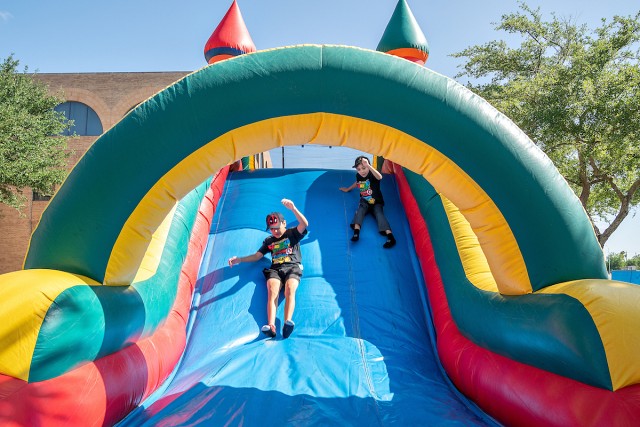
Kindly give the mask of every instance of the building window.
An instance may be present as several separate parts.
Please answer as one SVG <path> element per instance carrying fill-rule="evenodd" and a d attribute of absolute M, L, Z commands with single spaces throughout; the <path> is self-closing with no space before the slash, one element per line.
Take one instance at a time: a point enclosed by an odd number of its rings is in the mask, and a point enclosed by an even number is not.
<path fill-rule="evenodd" d="M 74 125 L 61 134 L 68 136 L 75 134 L 79 136 L 97 136 L 103 134 L 103 128 L 100 119 L 94 110 L 90 107 L 83 103 L 74 101 L 70 101 L 61 104 L 55 107 L 55 111 L 62 112 L 68 120 L 74 120 Z"/>

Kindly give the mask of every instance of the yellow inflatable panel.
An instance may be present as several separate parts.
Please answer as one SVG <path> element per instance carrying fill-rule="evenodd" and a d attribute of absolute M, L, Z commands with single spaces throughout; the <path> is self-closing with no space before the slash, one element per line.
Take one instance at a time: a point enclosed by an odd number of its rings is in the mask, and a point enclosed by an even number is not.
<path fill-rule="evenodd" d="M 637 285 L 621 282 L 599 279 L 586 279 L 562 283 L 547 287 L 537 292 L 544 294 L 565 294 L 575 298 L 581 302 L 591 315 L 600 334 L 606 354 L 614 390 L 633 384 L 640 383 L 640 365 L 638 361 L 640 350 L 640 296 Z"/>
<path fill-rule="evenodd" d="M 0 311 L 0 374 L 7 375 L 27 381 L 29 375 L 30 365 L 42 322 L 53 301 L 66 289 L 77 286 L 95 286 L 100 284 L 86 277 L 55 270 L 39 270 L 23 270 L 0 275 L 0 287 L 3 291 L 2 309 Z"/>
<path fill-rule="evenodd" d="M 154 230 L 145 230 L 145 234 L 120 234 L 116 242 L 115 248 L 119 251 L 113 251 L 110 257 L 105 275 L 104 284 L 108 286 L 126 286 L 136 282 L 140 282 L 151 278 L 157 271 L 178 202 L 176 201 L 171 211 L 164 219 L 158 228 Z M 121 271 L 122 260 L 127 259 L 132 256 L 131 250 L 148 243 L 142 261 L 136 271 L 131 270 L 134 276 L 118 275 L 113 272 Z M 137 216 L 151 214 L 144 208 L 154 208 L 146 204 L 142 209 L 136 209 L 129 220 L 133 222 L 141 220 Z M 148 235 L 152 235 L 150 241 L 146 240 Z M 121 240 L 127 238 L 131 240 Z"/>
<path fill-rule="evenodd" d="M 483 290 L 493 292 L 498 292 L 498 287 L 490 269 L 489 265 L 476 236 L 473 231 L 469 223 L 460 212 L 456 206 L 444 196 L 440 195 L 447 216 L 466 277 L 476 287 Z"/>
<path fill-rule="evenodd" d="M 531 292 L 531 286 L 519 248 L 506 221 L 491 199 L 461 168 L 428 144 L 398 130 L 378 123 L 353 117 L 324 113 L 313 113 L 274 118 L 237 128 L 213 140 L 184 159 L 155 184 L 127 221 L 113 249 L 109 269 L 109 283 L 118 284 L 131 283 L 147 247 L 143 242 L 151 240 L 151 233 L 165 217 L 176 201 L 209 176 L 212 170 L 217 170 L 239 159 L 277 147 L 306 144 L 345 146 L 382 156 L 423 176 L 440 192 L 450 195 L 451 200 L 470 223 L 494 272 L 500 292 L 504 294 L 523 294 Z"/>

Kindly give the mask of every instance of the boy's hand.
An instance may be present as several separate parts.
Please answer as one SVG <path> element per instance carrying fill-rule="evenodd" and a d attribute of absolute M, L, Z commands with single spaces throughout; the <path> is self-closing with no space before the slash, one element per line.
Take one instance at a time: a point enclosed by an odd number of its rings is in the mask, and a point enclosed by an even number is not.
<path fill-rule="evenodd" d="M 284 206 L 288 209 L 291 210 L 295 209 L 295 205 L 294 204 L 291 200 L 287 199 L 282 199 L 281 201 Z"/>
<path fill-rule="evenodd" d="M 367 158 L 363 158 L 361 162 L 362 165 L 368 168 L 370 167 L 370 166 L 369 162 Z"/>
<path fill-rule="evenodd" d="M 344 192 L 349 192 L 350 190 L 349 188 L 345 187 L 341 187 L 338 189 Z"/>
<path fill-rule="evenodd" d="M 232 256 L 234 257 L 229 258 L 228 263 L 230 267 L 234 267 L 232 266 L 239 264 L 240 262 L 237 256 Z"/>

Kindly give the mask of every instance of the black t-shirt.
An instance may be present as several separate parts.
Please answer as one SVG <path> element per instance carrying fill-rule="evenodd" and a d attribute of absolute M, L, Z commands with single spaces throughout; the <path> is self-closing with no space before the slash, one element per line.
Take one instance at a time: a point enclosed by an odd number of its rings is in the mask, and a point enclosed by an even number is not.
<path fill-rule="evenodd" d="M 361 174 L 356 173 L 356 179 L 360 193 L 361 200 L 363 200 L 372 205 L 377 204 L 384 205 L 384 200 L 380 188 L 380 182 L 370 171 L 365 178 L 360 175 Z"/>
<path fill-rule="evenodd" d="M 267 237 L 258 251 L 264 255 L 271 252 L 272 262 L 271 268 L 278 267 L 283 264 L 301 264 L 301 253 L 299 243 L 307 233 L 306 228 L 302 234 L 298 231 L 297 226 L 286 230 L 282 236 L 279 239 L 273 236 Z"/>

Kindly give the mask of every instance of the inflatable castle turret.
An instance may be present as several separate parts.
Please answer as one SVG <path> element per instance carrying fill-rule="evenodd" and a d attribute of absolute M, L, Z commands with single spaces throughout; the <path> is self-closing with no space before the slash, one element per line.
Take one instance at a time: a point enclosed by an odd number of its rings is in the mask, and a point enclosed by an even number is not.
<path fill-rule="evenodd" d="M 236 1 L 234 0 L 227 12 L 205 44 L 204 52 L 205 60 L 210 64 L 229 58 L 256 51 L 255 45 L 247 29 Z"/>
<path fill-rule="evenodd" d="M 378 51 L 393 55 L 424 66 L 429 56 L 429 46 L 426 38 L 408 5 L 406 0 L 399 0 L 380 41 L 376 49 Z M 381 156 L 374 157 L 374 167 L 383 172 L 389 173 L 393 170 L 393 166 Z"/>
<path fill-rule="evenodd" d="M 255 52 L 256 48 L 242 17 L 239 7 L 236 0 L 234 0 L 230 7 L 207 41 L 204 48 L 204 53 L 205 59 L 210 65 L 223 60 L 245 54 Z M 243 170 L 253 170 L 255 167 L 255 156 L 243 157 L 236 167 Z"/>
<path fill-rule="evenodd" d="M 400 57 L 424 66 L 428 58 L 429 54 L 429 47 L 426 38 L 409 7 L 406 0 L 399 0 L 376 50 Z"/>

